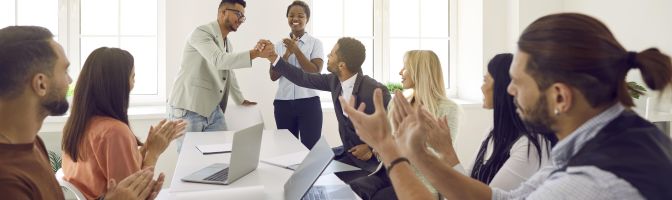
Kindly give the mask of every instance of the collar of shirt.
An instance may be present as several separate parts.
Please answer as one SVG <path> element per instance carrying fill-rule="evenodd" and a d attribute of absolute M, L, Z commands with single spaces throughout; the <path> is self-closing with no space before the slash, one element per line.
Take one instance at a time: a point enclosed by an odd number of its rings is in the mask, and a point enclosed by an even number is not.
<path fill-rule="evenodd" d="M 354 74 L 353 76 L 342 82 L 341 81 L 341 85 L 343 92 L 343 94 L 351 95 L 352 93 L 352 88 L 353 88 L 356 81 L 357 75 L 359 74 Z M 347 93 L 344 91 L 349 90 L 349 92 Z"/>
<path fill-rule="evenodd" d="M 623 112 L 625 108 L 619 102 L 601 113 L 587 121 L 578 128 L 567 137 L 561 141 L 558 142 L 556 146 L 552 149 L 551 156 L 553 163 L 556 167 L 561 167 L 567 164 L 570 158 L 574 156 L 590 139 L 594 138 L 601 129 Z"/>
<path fill-rule="evenodd" d="M 353 76 L 342 82 L 341 81 L 342 92 L 341 94 L 346 102 L 349 102 L 352 95 L 353 90 L 356 80 L 358 74 L 354 74 Z M 344 116 L 348 117 L 347 113 L 343 112 Z"/>
<path fill-rule="evenodd" d="M 298 38 L 298 42 L 301 42 L 299 43 L 304 44 L 311 38 L 309 34 L 307 33 L 309 32 L 305 32 L 302 36 Z M 291 32 L 290 34 L 290 39 L 291 37 Z"/>

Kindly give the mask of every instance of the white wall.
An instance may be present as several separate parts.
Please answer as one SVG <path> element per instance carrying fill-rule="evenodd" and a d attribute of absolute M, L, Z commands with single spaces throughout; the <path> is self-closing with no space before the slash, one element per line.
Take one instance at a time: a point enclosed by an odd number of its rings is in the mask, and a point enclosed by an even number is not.
<path fill-rule="evenodd" d="M 181 60 L 182 50 L 185 44 L 185 40 L 192 31 L 198 26 L 216 20 L 218 0 L 211 0 L 183 1 L 168 1 L 166 13 L 170 13 L 166 16 L 167 68 L 167 84 L 170 91 Z M 290 31 L 285 17 L 286 6 L 290 4 L 291 0 L 281 0 L 279 1 L 247 1 L 247 7 L 245 11 L 246 21 L 237 31 L 230 33 L 228 37 L 232 40 L 235 51 L 246 51 L 252 49 L 259 39 L 269 39 L 273 41 L 278 41 Z M 272 103 L 275 95 L 277 84 L 270 81 L 268 74 L 269 65 L 267 60 L 259 58 L 253 61 L 253 68 L 235 70 L 241 89 L 245 98 L 259 103 L 267 128 L 275 128 Z"/>
<path fill-rule="evenodd" d="M 672 26 L 667 26 L 672 20 L 672 13 L 666 12 L 665 8 L 672 8 L 672 2 L 661 0 L 620 1 L 600 0 L 505 0 L 458 0 L 458 39 L 457 62 L 459 66 L 458 75 L 458 95 L 473 102 L 480 102 L 482 97 L 480 87 L 485 66 L 491 57 L 498 53 L 516 51 L 515 43 L 521 31 L 535 19 L 548 14 L 564 11 L 573 11 L 586 13 L 598 18 L 607 24 L 622 44 L 629 50 L 641 50 L 655 45 L 667 53 L 672 53 L 672 39 L 667 38 L 672 34 Z M 178 0 L 166 2 L 166 27 L 166 87 L 169 93 L 178 69 L 185 40 L 191 31 L 199 25 L 215 20 L 216 16 L 218 0 L 202 0 L 194 1 Z M 284 16 L 286 7 L 292 0 L 279 1 L 248 1 L 246 12 L 247 20 L 238 31 L 229 35 L 237 52 L 251 49 L 259 38 L 263 38 L 277 41 L 289 31 Z M 465 103 L 460 118 L 458 133 L 455 143 L 458 155 L 466 167 L 470 165 L 484 135 L 492 125 L 492 112 L 481 109 L 479 103 Z M 272 103 L 277 85 L 268 79 L 268 64 L 266 60 L 259 59 L 254 61 L 253 68 L 236 70 L 239 83 L 246 98 L 259 103 L 267 129 L 275 129 Z M 40 132 L 50 150 L 59 150 L 63 118 L 49 118 Z M 333 109 L 326 108 L 323 112 L 324 116 L 323 132 L 332 146 L 340 145 L 337 123 Z M 134 132 L 141 138 L 145 138 L 149 126 L 159 121 L 166 114 L 160 113 L 141 116 L 143 117 L 131 117 L 131 125 Z M 172 146 L 162 156 L 157 166 L 157 171 L 163 171 L 170 179 L 175 166 L 176 156 L 175 150 Z"/>

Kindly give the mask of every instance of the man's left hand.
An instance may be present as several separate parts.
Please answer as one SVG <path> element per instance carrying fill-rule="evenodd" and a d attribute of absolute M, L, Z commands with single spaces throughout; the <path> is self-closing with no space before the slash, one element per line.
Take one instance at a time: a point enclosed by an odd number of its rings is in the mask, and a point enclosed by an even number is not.
<path fill-rule="evenodd" d="M 370 159 L 373 155 L 372 151 L 371 150 L 367 144 L 362 144 L 355 146 L 348 150 L 348 152 L 352 153 L 357 159 L 366 161 Z"/>
<path fill-rule="evenodd" d="M 247 101 L 249 100 L 244 100 L 241 104 L 241 105 L 246 106 L 250 106 L 257 105 L 257 102 Z"/>

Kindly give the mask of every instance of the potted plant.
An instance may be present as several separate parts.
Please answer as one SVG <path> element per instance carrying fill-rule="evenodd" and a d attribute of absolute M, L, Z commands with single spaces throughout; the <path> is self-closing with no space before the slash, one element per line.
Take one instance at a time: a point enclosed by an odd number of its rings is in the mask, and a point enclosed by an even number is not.
<path fill-rule="evenodd" d="M 648 90 L 642 86 L 636 83 L 637 82 L 629 81 L 631 82 L 627 82 L 627 85 L 628 91 L 631 97 L 635 99 L 639 99 L 640 96 L 646 94 L 644 93 Z"/>
<path fill-rule="evenodd" d="M 390 82 L 389 81 L 386 85 L 387 88 L 390 93 L 390 94 L 394 94 L 394 92 L 399 91 L 397 90 L 402 91 L 403 89 L 403 87 L 401 83 Z"/>
<path fill-rule="evenodd" d="M 55 173 L 61 168 L 62 164 L 62 160 L 61 155 L 53 151 L 48 151 L 49 162 L 50 162 L 53 172 Z"/>

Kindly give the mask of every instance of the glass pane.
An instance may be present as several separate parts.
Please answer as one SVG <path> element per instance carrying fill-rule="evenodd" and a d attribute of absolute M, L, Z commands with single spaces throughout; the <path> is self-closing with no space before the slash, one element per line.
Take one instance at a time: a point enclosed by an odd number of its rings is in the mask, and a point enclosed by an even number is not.
<path fill-rule="evenodd" d="M 157 9 L 158 9 L 156 0 L 121 0 L 121 35 L 149 35 L 153 36 L 156 35 L 157 29 Z"/>
<path fill-rule="evenodd" d="M 448 39 L 422 39 L 420 48 L 426 50 L 432 50 L 439 58 L 442 69 L 442 71 L 444 82 L 444 86 L 448 89 L 449 77 L 450 79 L 449 72 L 449 57 L 450 51 L 449 53 L 450 48 Z"/>
<path fill-rule="evenodd" d="M 45 1 L 43 0 L 19 0 L 17 3 L 17 25 L 28 25 L 41 26 L 46 28 L 50 30 L 54 35 L 58 33 L 58 1 L 54 0 Z"/>
<path fill-rule="evenodd" d="M 9 26 L 15 25 L 15 1 L 13 0 L 0 0 L 0 28 L 3 28 Z"/>
<path fill-rule="evenodd" d="M 82 37 L 80 40 L 80 47 L 81 45 L 80 54 L 80 62 L 82 66 L 83 66 L 86 60 L 92 51 L 98 48 L 103 47 L 118 47 L 118 38 L 116 37 Z M 78 77 L 78 74 L 71 74 L 73 78 L 74 77 Z"/>
<path fill-rule="evenodd" d="M 393 37 L 419 37 L 419 12 L 420 14 L 419 5 L 419 0 L 408 0 L 406 1 L 396 0 L 389 1 L 390 21 L 389 20 L 390 28 L 390 35 Z"/>
<path fill-rule="evenodd" d="M 364 62 L 361 67 L 362 67 L 362 71 L 364 75 L 367 75 L 373 77 L 374 65 L 374 59 L 373 55 L 374 49 L 374 40 L 369 38 L 356 38 L 359 40 L 365 45 L 366 51 L 366 57 Z"/>
<path fill-rule="evenodd" d="M 401 78 L 399 74 L 400 70 L 403 68 L 403 64 L 404 55 L 407 51 L 419 49 L 419 39 L 390 39 L 390 57 L 388 59 L 389 65 L 389 81 L 399 83 L 401 82 Z"/>
<path fill-rule="evenodd" d="M 157 39 L 154 37 L 121 37 L 121 48 L 130 52 L 134 56 L 135 71 L 136 75 L 134 88 L 131 92 L 131 94 L 143 94 L 147 95 L 154 94 L 158 94 L 158 82 L 157 49 Z"/>
<path fill-rule="evenodd" d="M 342 0 L 320 0 L 316 1 L 313 1 L 313 6 L 311 14 L 311 20 L 312 22 L 314 35 L 319 36 L 341 36 L 343 33 L 342 29 L 343 25 L 343 4 Z"/>
<path fill-rule="evenodd" d="M 339 38 L 333 37 L 320 37 L 322 38 L 318 38 L 322 41 L 323 45 L 324 59 L 324 63 L 323 68 L 321 73 L 327 74 L 330 73 L 327 69 L 328 57 L 329 54 L 333 48 L 336 43 L 338 39 Z"/>
<path fill-rule="evenodd" d="M 119 17 L 119 4 L 118 0 L 81 0 L 81 12 L 80 16 L 81 24 L 81 35 L 118 35 Z"/>
<path fill-rule="evenodd" d="M 373 0 L 345 0 L 345 5 L 344 10 L 347 15 L 345 15 L 344 28 L 345 34 L 346 36 L 357 37 L 366 36 L 370 37 L 373 36 Z"/>
<path fill-rule="evenodd" d="M 421 35 L 424 37 L 449 37 L 449 9 L 448 0 L 421 0 L 421 9 L 422 9 L 420 21 L 421 27 Z"/>

